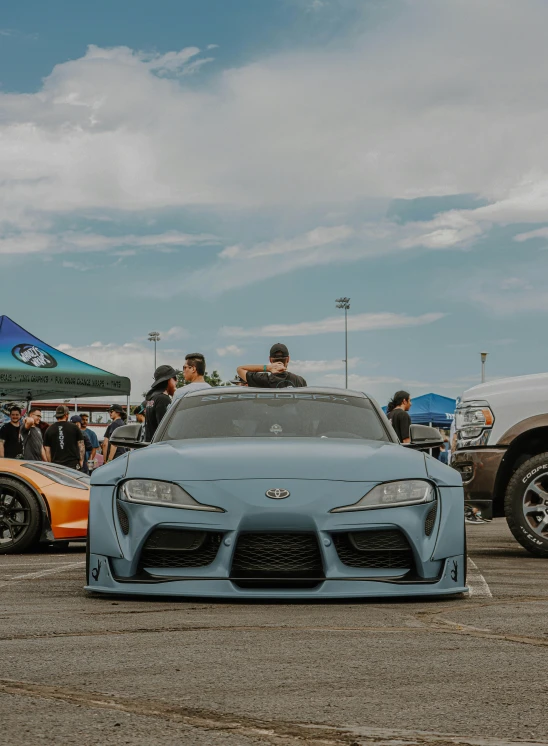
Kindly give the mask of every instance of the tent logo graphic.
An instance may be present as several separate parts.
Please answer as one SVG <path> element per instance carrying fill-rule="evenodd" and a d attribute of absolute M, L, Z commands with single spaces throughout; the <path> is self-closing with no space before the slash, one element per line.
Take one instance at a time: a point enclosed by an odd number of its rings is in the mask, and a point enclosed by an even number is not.
<path fill-rule="evenodd" d="M 19 344 L 12 348 L 12 355 L 21 362 L 27 365 L 38 368 L 53 368 L 57 367 L 57 362 L 52 355 L 36 346 L 29 344 Z"/>

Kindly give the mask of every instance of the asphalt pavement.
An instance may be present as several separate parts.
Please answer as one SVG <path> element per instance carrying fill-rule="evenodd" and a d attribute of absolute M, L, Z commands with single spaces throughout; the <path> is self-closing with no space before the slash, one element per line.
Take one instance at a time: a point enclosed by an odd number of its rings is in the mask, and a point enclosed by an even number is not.
<path fill-rule="evenodd" d="M 548 744 L 548 681 L 546 659 L 548 652 L 548 560 L 534 558 L 514 542 L 502 518 L 491 524 L 468 526 L 471 595 L 445 600 L 309 603 L 216 603 L 191 600 L 108 597 L 91 597 L 83 591 L 85 555 L 82 546 L 74 545 L 67 551 L 0 557 L 0 743 L 12 746 L 48 743 L 84 746 L 99 744 L 173 744 L 239 746 L 280 744 L 410 746 L 506 746 L 510 744 Z"/>

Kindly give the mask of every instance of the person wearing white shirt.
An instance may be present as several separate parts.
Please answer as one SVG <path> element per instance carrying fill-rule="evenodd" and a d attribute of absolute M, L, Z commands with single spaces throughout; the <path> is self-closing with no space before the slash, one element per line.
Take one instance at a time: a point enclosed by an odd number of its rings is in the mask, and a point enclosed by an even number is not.
<path fill-rule="evenodd" d="M 186 384 L 182 387 L 178 388 L 173 396 L 172 405 L 183 396 L 195 390 L 210 388 L 211 386 L 205 381 L 204 377 L 206 369 L 206 363 L 203 354 L 199 353 L 190 353 L 185 356 L 185 363 L 182 368 L 184 377 Z"/>

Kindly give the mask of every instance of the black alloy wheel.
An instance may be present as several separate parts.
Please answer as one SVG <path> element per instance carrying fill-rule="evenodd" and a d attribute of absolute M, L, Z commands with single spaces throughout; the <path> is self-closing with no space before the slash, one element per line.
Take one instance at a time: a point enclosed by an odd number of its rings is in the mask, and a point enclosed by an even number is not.
<path fill-rule="evenodd" d="M 20 553 L 30 548 L 36 544 L 39 538 L 41 526 L 41 516 L 40 507 L 31 489 L 17 480 L 7 477 L 0 477 L 0 554 Z"/>
<path fill-rule="evenodd" d="M 532 554 L 538 557 L 548 557 L 548 453 L 544 453 L 526 460 L 514 473 L 508 485 L 505 498 L 505 514 L 509 527 L 517 541 Z"/>

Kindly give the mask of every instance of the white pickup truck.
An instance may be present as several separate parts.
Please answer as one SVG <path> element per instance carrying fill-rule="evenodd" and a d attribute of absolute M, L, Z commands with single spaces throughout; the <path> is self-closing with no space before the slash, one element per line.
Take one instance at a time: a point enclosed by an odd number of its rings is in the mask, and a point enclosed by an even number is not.
<path fill-rule="evenodd" d="M 483 517 L 506 516 L 509 527 L 517 540 L 534 555 L 548 557 L 548 373 L 499 380 L 475 386 L 465 392 L 456 412 L 457 447 L 451 465 L 461 473 L 464 485 L 466 506 L 480 509 Z"/>

